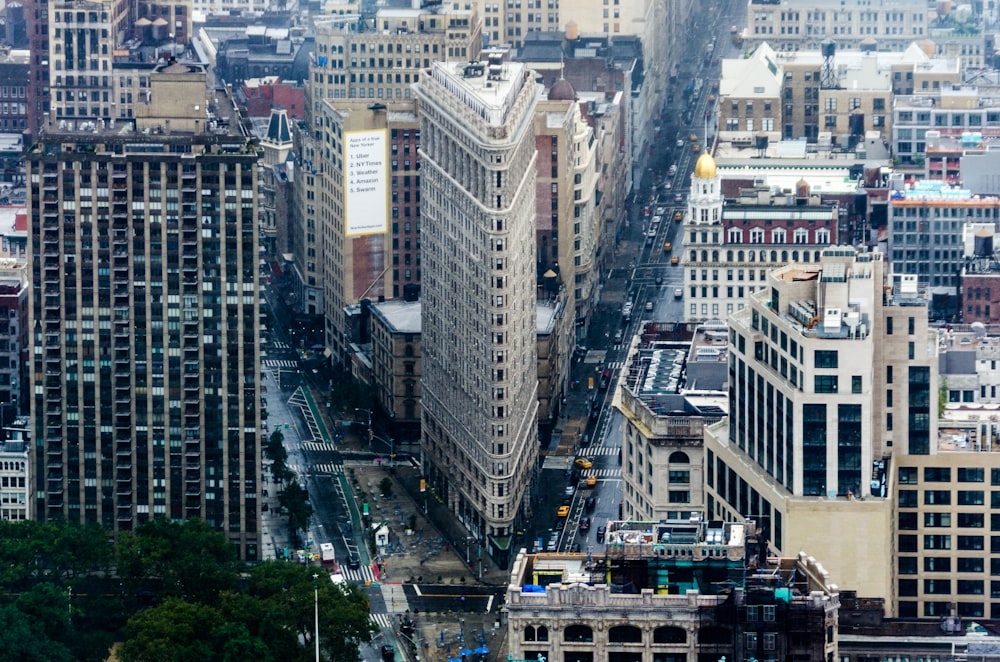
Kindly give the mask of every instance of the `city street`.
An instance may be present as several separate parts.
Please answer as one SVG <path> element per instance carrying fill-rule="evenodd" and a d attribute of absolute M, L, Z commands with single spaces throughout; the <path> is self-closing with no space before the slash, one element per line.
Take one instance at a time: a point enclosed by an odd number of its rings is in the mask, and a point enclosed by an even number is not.
<path fill-rule="evenodd" d="M 535 498 L 535 513 L 519 544 L 532 549 L 602 553 L 604 546 L 597 539 L 597 529 L 609 519 L 619 518 L 622 489 L 620 453 L 622 439 L 621 414 L 609 407 L 630 341 L 645 321 L 681 322 L 683 318 L 683 222 L 690 179 L 697 158 L 710 146 L 716 132 L 713 82 L 719 78 L 719 59 L 703 60 L 706 45 L 714 39 L 716 58 L 737 56 L 739 49 L 731 43 L 728 25 L 745 25 L 745 6 L 730 2 L 723 12 L 699 18 L 698 40 L 694 41 L 676 82 L 671 87 L 672 102 L 665 104 L 655 152 L 650 155 L 647 176 L 637 189 L 625 228 L 620 232 L 601 302 L 592 319 L 585 345 L 590 351 L 574 364 L 573 387 L 564 413 L 570 418 L 582 414 L 587 423 L 579 438 L 588 444 L 560 442 L 561 425 L 543 451 L 540 487 Z M 701 80 L 698 91 L 687 98 L 681 93 L 689 80 Z M 609 388 L 599 389 L 602 372 L 610 371 Z M 593 463 L 586 470 L 573 463 L 578 456 Z M 585 477 L 596 476 L 596 486 L 587 488 Z M 562 504 L 570 506 L 567 516 L 557 514 Z M 591 376 L 596 386 L 588 391 Z M 589 528 L 579 526 L 589 518 Z M 630 315 L 623 314 L 630 302 Z"/>

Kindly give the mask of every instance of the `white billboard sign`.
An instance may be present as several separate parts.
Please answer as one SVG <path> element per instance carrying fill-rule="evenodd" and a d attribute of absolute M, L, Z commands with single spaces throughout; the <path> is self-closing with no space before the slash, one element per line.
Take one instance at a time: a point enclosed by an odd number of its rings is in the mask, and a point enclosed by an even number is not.
<path fill-rule="evenodd" d="M 345 236 L 358 236 L 388 232 L 389 207 L 388 146 L 388 131 L 384 129 L 348 132 L 344 134 L 345 192 Z"/>

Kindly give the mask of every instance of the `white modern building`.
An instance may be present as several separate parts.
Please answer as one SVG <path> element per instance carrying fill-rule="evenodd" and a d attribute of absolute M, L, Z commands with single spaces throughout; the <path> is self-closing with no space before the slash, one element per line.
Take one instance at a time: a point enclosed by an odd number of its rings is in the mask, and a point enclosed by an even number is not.
<path fill-rule="evenodd" d="M 528 502 L 537 452 L 536 282 L 535 160 L 534 114 L 540 93 L 531 70 L 492 54 L 485 65 L 434 63 L 422 73 L 416 92 L 421 109 L 422 211 L 424 247 L 422 305 L 423 353 L 422 446 L 429 485 L 485 551 L 504 567 L 511 561 L 511 534 L 529 516 Z"/>

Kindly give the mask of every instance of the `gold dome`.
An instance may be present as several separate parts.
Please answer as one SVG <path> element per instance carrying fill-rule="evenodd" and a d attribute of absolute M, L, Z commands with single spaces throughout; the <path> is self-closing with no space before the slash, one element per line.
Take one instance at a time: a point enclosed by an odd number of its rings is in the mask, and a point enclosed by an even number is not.
<path fill-rule="evenodd" d="M 716 164 L 713 158 L 705 151 L 698 159 L 694 168 L 694 176 L 703 179 L 711 179 L 716 177 Z"/>

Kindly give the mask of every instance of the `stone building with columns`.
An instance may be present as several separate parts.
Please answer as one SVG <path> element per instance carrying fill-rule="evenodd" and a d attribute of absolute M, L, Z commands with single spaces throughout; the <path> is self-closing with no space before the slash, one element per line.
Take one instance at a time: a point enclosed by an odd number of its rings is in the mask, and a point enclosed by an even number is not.
<path fill-rule="evenodd" d="M 699 660 L 838 659 L 835 633 L 839 616 L 839 592 L 817 560 L 802 553 L 797 558 L 767 558 L 764 532 L 751 520 L 739 523 L 706 522 L 694 518 L 656 522 L 608 521 L 605 548 L 602 554 L 527 554 L 523 549 L 513 564 L 506 607 L 510 652 L 513 660 L 627 660 L 637 662 L 685 662 Z"/>

